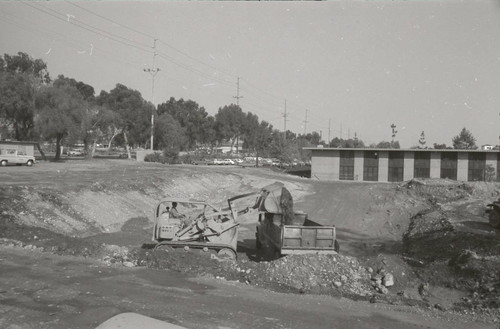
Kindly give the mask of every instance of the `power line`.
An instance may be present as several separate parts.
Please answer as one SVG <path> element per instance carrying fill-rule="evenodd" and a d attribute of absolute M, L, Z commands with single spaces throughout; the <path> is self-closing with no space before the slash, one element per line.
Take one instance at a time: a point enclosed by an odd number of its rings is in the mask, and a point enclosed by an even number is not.
<path fill-rule="evenodd" d="M 65 0 L 63 1 L 71 5 L 79 8 L 94 15 L 110 22 L 124 28 L 150 38 L 155 39 L 155 37 L 145 33 L 132 28 L 122 24 L 114 20 L 108 18 L 76 4 L 76 3 Z"/>
<path fill-rule="evenodd" d="M 157 39 L 160 43 L 181 54 L 187 57 L 196 62 L 206 66 L 232 77 L 236 77 L 236 75 L 227 72 L 207 63 L 200 60 L 180 50 L 166 42 L 151 35 L 130 27 L 108 18 L 104 16 L 82 7 L 66 0 L 64 1 L 68 3 L 83 10 L 103 19 L 124 28 L 142 35 L 153 39 Z"/>
<path fill-rule="evenodd" d="M 9 12 L 5 12 L 7 15 L 1 12 L 0 12 L 4 17 L 4 21 L 14 25 L 30 33 L 34 32 L 43 36 L 49 40 L 55 40 L 69 46 L 66 46 L 80 52 L 82 46 L 76 43 L 71 40 L 67 40 L 65 35 L 36 25 L 35 27 L 26 26 L 26 23 L 30 24 L 33 26 L 32 22 L 27 21 L 21 17 Z M 99 48 L 94 46 L 93 50 L 101 53 L 105 55 L 109 60 L 116 61 L 117 59 L 123 63 L 131 67 L 134 67 L 138 65 L 142 65 L 142 63 L 129 61 L 115 54 L 110 53 L 103 50 Z M 12 19 L 14 17 L 21 21 L 19 22 Z"/>
<path fill-rule="evenodd" d="M 46 10 L 32 5 L 26 2 L 22 1 L 20 3 L 39 11 L 44 13 L 57 19 L 63 21 L 68 22 L 73 25 L 88 31 L 94 33 L 125 45 L 133 47 L 146 52 L 150 53 L 150 51 L 140 46 L 135 45 L 115 38 L 113 34 L 107 32 L 106 31 L 107 35 L 94 30 L 100 30 L 95 27 L 93 31 L 92 28 L 87 28 L 79 24 L 77 20 L 74 20 L 78 23 L 73 22 L 69 17 L 65 19 L 54 14 L 53 14 Z M 124 39 L 129 41 L 134 42 L 134 41 L 118 36 L 118 38 Z M 60 15 L 63 15 L 55 10 L 49 9 L 51 11 L 55 12 Z"/>

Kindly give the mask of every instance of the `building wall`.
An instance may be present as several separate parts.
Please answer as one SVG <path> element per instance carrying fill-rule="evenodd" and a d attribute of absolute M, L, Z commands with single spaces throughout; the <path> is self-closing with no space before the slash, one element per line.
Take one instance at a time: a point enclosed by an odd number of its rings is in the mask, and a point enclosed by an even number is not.
<path fill-rule="evenodd" d="M 314 151 L 313 149 L 312 155 L 311 178 L 315 178 L 321 180 L 339 180 L 340 156 L 339 151 L 332 150 L 330 151 Z"/>
<path fill-rule="evenodd" d="M 388 152 L 386 151 L 380 151 L 379 154 L 379 168 L 378 177 L 380 182 L 388 182 L 388 164 L 389 166 Z"/>
<path fill-rule="evenodd" d="M 415 177 L 414 176 L 414 152 L 405 152 L 404 155 L 404 180 L 410 180 Z"/>
<path fill-rule="evenodd" d="M 363 177 L 364 157 L 364 151 L 355 151 L 354 166 L 354 180 L 363 181 Z"/>
<path fill-rule="evenodd" d="M 441 172 L 441 153 L 437 152 L 433 152 L 431 153 L 430 164 L 430 178 L 440 178 Z"/>
<path fill-rule="evenodd" d="M 339 180 L 340 166 L 340 150 L 312 150 L 312 177 L 321 180 Z M 456 179 L 459 181 L 467 181 L 469 174 L 469 152 L 463 152 L 456 150 L 457 157 L 456 164 Z M 373 149 L 378 155 L 378 182 L 389 182 L 389 151 Z M 403 174 L 404 180 L 414 179 L 415 153 L 420 151 L 412 151 L 404 150 L 404 170 Z M 494 175 L 493 180 L 500 180 L 500 152 L 485 151 L 485 165 L 493 168 Z M 354 150 L 354 180 L 364 181 L 364 173 L 365 151 Z M 441 159 L 444 152 L 434 151 L 430 151 L 430 178 L 441 178 Z"/>
<path fill-rule="evenodd" d="M 460 181 L 467 181 L 468 179 L 468 153 L 463 152 L 459 152 L 457 155 L 457 180 Z"/>

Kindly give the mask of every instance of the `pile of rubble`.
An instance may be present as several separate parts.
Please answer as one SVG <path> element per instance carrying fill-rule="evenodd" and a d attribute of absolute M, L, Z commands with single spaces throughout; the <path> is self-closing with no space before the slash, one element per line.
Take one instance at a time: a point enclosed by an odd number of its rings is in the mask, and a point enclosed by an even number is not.
<path fill-rule="evenodd" d="M 343 295 L 349 295 L 366 296 L 371 294 L 372 290 L 369 283 L 371 276 L 367 269 L 360 265 L 359 261 L 352 257 L 340 255 L 290 255 L 271 262 L 263 262 L 259 264 L 261 268 L 257 274 L 271 282 L 277 283 L 291 287 L 300 292 L 337 293 Z"/>

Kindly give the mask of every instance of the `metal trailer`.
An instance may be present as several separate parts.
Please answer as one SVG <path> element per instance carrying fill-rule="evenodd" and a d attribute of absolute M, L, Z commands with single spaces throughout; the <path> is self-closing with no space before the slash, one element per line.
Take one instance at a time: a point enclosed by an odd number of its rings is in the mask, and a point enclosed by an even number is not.
<path fill-rule="evenodd" d="M 267 249 L 272 252 L 275 257 L 292 254 L 335 254 L 339 252 L 339 244 L 336 238 L 336 230 L 335 226 L 323 226 L 313 221 L 307 219 L 307 214 L 301 213 L 295 213 L 295 223 L 288 225 L 284 224 L 282 214 L 262 213 L 259 216 L 259 223 L 256 229 L 256 245 L 257 249 Z"/>

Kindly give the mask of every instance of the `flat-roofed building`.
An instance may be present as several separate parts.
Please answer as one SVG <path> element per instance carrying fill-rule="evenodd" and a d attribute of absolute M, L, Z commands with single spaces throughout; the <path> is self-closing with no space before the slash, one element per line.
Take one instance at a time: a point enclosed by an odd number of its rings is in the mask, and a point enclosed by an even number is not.
<path fill-rule="evenodd" d="M 500 151 L 496 150 L 432 149 L 388 149 L 366 148 L 316 148 L 312 147 L 304 149 L 312 151 L 311 168 L 311 177 L 321 180 L 341 180 L 364 181 L 395 182 L 409 180 L 415 178 L 443 178 L 461 181 L 500 181 Z"/>

